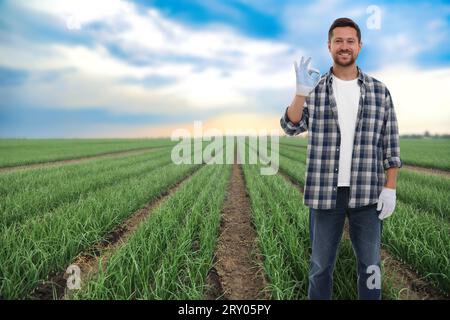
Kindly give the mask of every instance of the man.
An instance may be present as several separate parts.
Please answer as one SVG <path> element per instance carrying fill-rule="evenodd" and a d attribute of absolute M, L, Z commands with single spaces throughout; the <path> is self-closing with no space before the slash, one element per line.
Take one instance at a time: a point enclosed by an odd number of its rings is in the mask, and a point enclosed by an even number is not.
<path fill-rule="evenodd" d="M 381 299 L 380 250 L 382 221 L 393 213 L 396 201 L 396 185 L 397 171 L 402 165 L 400 153 L 397 121 L 390 93 L 384 84 L 364 73 L 355 63 L 362 46 L 361 33 L 357 24 L 348 18 L 338 18 L 330 27 L 328 37 L 328 48 L 334 62 L 328 73 L 321 77 L 318 71 L 309 67 L 311 58 L 306 60 L 302 58 L 299 65 L 295 64 L 297 87 L 297 94 L 279 122 L 287 135 L 296 135 L 308 130 L 307 166 L 303 202 L 309 207 L 310 221 L 311 256 L 308 295 L 308 299 L 331 299 L 333 274 L 338 246 L 342 236 L 345 218 L 348 217 L 350 238 L 358 262 L 358 294 L 360 299 Z"/>

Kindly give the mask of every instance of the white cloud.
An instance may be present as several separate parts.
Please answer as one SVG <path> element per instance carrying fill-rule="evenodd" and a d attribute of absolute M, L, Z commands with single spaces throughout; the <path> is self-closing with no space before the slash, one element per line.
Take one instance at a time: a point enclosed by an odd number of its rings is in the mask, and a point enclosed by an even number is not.
<path fill-rule="evenodd" d="M 115 18 L 120 15 L 129 13 L 135 10 L 135 6 L 129 2 L 121 0 L 97 0 L 93 1 L 87 0 L 66 0 L 62 1 L 58 0 L 16 0 L 14 3 L 27 9 L 57 17 L 65 22 L 70 17 L 74 17 L 81 25 L 98 21 L 106 21 L 104 20 Z"/>
<path fill-rule="evenodd" d="M 22 87 L 15 89 L 20 94 L 16 99 L 27 99 L 31 104 L 70 108 L 99 106 L 138 112 L 155 111 L 169 114 L 197 109 L 252 108 L 264 108 L 264 101 L 259 100 L 257 96 L 247 96 L 248 90 L 257 91 L 283 90 L 294 87 L 292 60 L 300 55 L 300 50 L 293 50 L 287 43 L 265 40 L 256 40 L 239 34 L 223 26 L 212 26 L 206 29 L 194 29 L 164 17 L 157 10 L 151 9 L 141 12 L 134 6 L 124 1 L 100 2 L 90 9 L 90 1 L 56 1 L 20 1 L 21 6 L 52 16 L 63 17 L 68 11 L 77 16 L 88 34 L 94 36 L 96 45 L 92 47 L 62 44 L 43 44 L 18 38 L 0 45 L 0 58 L 4 66 L 31 71 L 35 73 Z M 134 82 L 128 84 L 123 82 L 124 78 L 144 79 L 150 76 L 167 76 L 174 81 L 155 88 Z M 73 70 L 63 74 L 53 81 L 42 82 L 39 73 L 59 70 Z M 130 59 L 113 56 L 106 48 L 111 44 L 119 46 Z M 137 53 L 140 59 L 146 55 L 155 57 L 142 66 L 133 65 L 129 61 Z M 93 31 L 88 28 L 90 23 L 101 21 L 106 30 Z M 116 23 L 123 27 L 115 28 Z M 102 10 L 102 5 L 109 9 Z M 9 96 L 16 96 L 13 91 Z"/>
<path fill-rule="evenodd" d="M 101 107 L 116 112 L 148 112 L 162 114 L 183 114 L 213 110 L 222 113 L 230 109 L 245 112 L 260 110 L 282 113 L 286 104 L 290 102 L 295 84 L 292 61 L 307 53 L 313 55 L 313 65 L 329 65 L 331 61 L 326 45 L 328 27 L 334 18 L 345 15 L 364 22 L 366 15 L 366 4 L 350 5 L 346 0 L 319 1 L 306 6 L 292 1 L 280 9 L 281 20 L 286 30 L 283 40 L 258 40 L 241 34 L 231 28 L 216 24 L 194 28 L 168 18 L 155 9 L 144 9 L 124 0 L 100 1 L 74 0 L 61 1 L 41 0 L 24 0 L 11 3 L 35 12 L 44 19 L 48 17 L 64 24 L 69 15 L 75 16 L 81 24 L 80 34 L 92 38 L 93 46 L 56 43 L 44 43 L 17 35 L 10 35 L 0 42 L 0 66 L 30 71 L 29 79 L 19 87 L 1 87 L 0 93 L 2 97 L 27 105 L 66 108 L 82 108 Z M 418 55 L 438 46 L 447 38 L 446 22 L 438 18 L 426 21 L 424 27 L 425 33 L 419 33 L 415 38 L 408 23 L 397 28 L 404 20 L 396 10 L 383 11 L 382 30 L 377 33 L 367 34 L 367 42 L 383 55 L 372 57 L 388 67 L 371 73 L 387 84 L 392 93 L 398 114 L 401 133 L 415 132 L 427 129 L 433 132 L 448 132 L 449 118 L 448 106 L 450 102 L 444 86 L 450 82 L 449 69 L 423 71 L 414 67 L 414 60 Z M 157 86 L 145 85 L 145 79 L 153 76 L 170 78 L 168 82 Z M 271 1 L 270 9 L 264 10 L 252 0 L 241 0 L 264 12 L 274 13 L 278 7 Z M 109 50 L 112 45 L 121 50 L 121 55 L 116 55 Z M 57 76 L 46 78 L 48 72 L 61 73 Z M 394 67 L 400 61 L 407 67 Z M 97 28 L 89 28 L 94 22 Z M 135 61 L 143 61 L 139 66 Z M 128 82 L 123 79 L 135 79 Z M 64 29 L 69 33 L 74 30 Z"/>
<path fill-rule="evenodd" d="M 400 134 L 415 133 L 422 132 L 428 130 L 433 133 L 448 133 L 450 126 L 450 95 L 448 95 L 448 85 L 450 82 L 450 68 L 446 68 L 430 70 L 421 70 L 415 67 L 404 65 L 405 66 L 390 67 L 371 74 L 373 76 L 386 84 L 392 96 L 398 120 Z"/>

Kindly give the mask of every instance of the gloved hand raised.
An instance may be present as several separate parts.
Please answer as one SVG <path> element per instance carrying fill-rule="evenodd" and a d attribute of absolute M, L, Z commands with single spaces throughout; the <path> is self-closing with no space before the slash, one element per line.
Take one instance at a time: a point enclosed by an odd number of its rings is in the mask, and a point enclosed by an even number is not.
<path fill-rule="evenodd" d="M 379 196 L 378 204 L 377 207 L 377 211 L 381 211 L 382 212 L 378 216 L 380 220 L 382 220 L 390 216 L 393 212 L 395 208 L 396 202 L 396 190 L 394 189 L 383 187 L 383 188 Z"/>
<path fill-rule="evenodd" d="M 310 68 L 311 57 L 305 60 L 302 55 L 301 60 L 299 66 L 295 60 L 294 64 L 296 75 L 296 94 L 302 96 L 308 96 L 314 89 L 318 83 L 321 76 L 319 71 L 315 69 Z"/>

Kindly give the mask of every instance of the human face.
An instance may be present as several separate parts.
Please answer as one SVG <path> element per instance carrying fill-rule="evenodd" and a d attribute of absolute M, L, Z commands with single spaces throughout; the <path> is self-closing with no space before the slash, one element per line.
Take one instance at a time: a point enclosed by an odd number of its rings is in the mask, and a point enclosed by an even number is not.
<path fill-rule="evenodd" d="M 338 27 L 332 30 L 332 36 L 328 44 L 328 48 L 331 54 L 335 64 L 344 67 L 350 66 L 354 64 L 358 56 L 363 44 L 358 41 L 357 32 L 354 28 L 350 27 Z"/>

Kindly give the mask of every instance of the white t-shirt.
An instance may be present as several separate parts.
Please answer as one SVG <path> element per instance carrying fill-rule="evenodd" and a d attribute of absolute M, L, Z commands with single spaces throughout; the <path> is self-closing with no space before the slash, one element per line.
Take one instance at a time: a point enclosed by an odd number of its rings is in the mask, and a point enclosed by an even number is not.
<path fill-rule="evenodd" d="M 338 120 L 340 129 L 341 137 L 338 174 L 338 186 L 350 186 L 350 180 L 352 157 L 355 131 L 360 95 L 360 88 L 358 84 L 358 79 L 350 80 L 341 80 L 333 75 L 333 80 L 332 84 L 334 96 L 336 101 L 338 112 Z"/>

